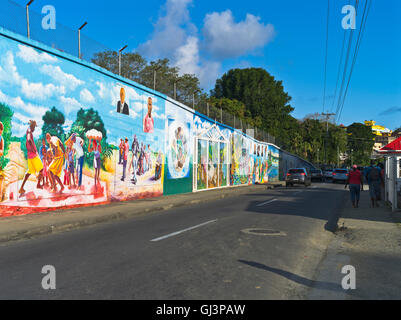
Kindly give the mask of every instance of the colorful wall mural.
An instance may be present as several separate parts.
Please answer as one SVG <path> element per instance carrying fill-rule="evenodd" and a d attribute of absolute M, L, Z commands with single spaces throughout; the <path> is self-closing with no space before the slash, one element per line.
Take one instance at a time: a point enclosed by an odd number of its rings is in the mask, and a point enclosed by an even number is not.
<path fill-rule="evenodd" d="M 164 194 L 168 195 L 173 194 L 189 192 L 192 192 L 193 136 L 193 111 L 183 106 L 180 108 L 168 101 L 166 101 L 166 121 L 165 125 L 166 131 L 166 144 L 165 148 L 167 156 L 166 163 L 166 173 L 164 187 Z"/>
<path fill-rule="evenodd" d="M 56 208 L 98 204 L 163 195 L 165 135 L 165 98 L 132 86 L 58 56 L 41 51 L 22 43 L 0 36 L 0 89 L 1 121 L 11 133 L 7 137 L 7 148 L 1 156 L 1 176 L 2 214 L 27 213 Z"/>
<path fill-rule="evenodd" d="M 193 179 L 194 185 L 194 191 L 199 191 L 209 189 L 225 187 L 229 186 L 230 155 L 229 151 L 230 147 L 230 138 L 233 131 L 217 123 L 198 113 L 196 113 L 193 120 L 194 124 L 195 154 L 194 165 L 195 171 Z"/>
<path fill-rule="evenodd" d="M 253 160 L 250 152 L 252 144 L 252 139 L 237 131 L 234 131 L 231 137 L 231 160 L 230 177 L 230 181 L 231 185 L 243 185 L 252 183 L 252 179 L 251 175 L 254 164 L 254 160 Z"/>
<path fill-rule="evenodd" d="M 259 142 L 238 131 L 216 122 L 197 112 L 161 94 L 88 63 L 0 28 L 0 217 L 75 207 L 101 204 L 232 186 L 278 181 L 280 150 L 275 146 Z"/>

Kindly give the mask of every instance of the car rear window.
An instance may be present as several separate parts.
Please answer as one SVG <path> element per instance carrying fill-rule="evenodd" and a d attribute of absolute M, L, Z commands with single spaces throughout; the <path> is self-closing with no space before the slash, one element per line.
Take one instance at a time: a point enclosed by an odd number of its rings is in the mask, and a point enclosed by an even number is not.
<path fill-rule="evenodd" d="M 336 173 L 348 173 L 347 170 L 335 170 Z"/>
<path fill-rule="evenodd" d="M 295 174 L 304 173 L 304 170 L 302 169 L 290 169 L 289 172 L 291 174 Z"/>

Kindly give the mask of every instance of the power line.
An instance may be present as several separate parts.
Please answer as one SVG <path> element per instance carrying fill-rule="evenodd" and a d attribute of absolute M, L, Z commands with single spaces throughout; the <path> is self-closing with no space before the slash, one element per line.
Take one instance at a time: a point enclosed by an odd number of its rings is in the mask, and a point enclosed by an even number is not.
<path fill-rule="evenodd" d="M 346 35 L 347 34 L 344 30 L 344 34 L 343 39 L 341 52 L 337 75 L 336 86 L 332 105 L 331 110 L 334 111 L 334 107 L 337 94 L 338 90 L 339 81 L 341 72 L 341 67 L 343 63 L 344 51 L 345 47 Z"/>
<path fill-rule="evenodd" d="M 349 87 L 357 57 L 365 29 L 371 5 L 371 0 L 366 0 L 363 14 L 362 18 L 361 27 L 359 31 L 358 37 L 351 67 L 350 73 L 347 84 L 343 99 L 342 104 L 340 111 L 338 115 L 338 121 L 340 120 L 341 116 L 344 106 Z M 369 6 L 368 8 L 368 4 L 369 2 Z"/>
<path fill-rule="evenodd" d="M 343 75 L 341 83 L 340 91 L 338 99 L 337 108 L 335 113 L 338 115 L 340 108 L 342 98 L 344 89 L 345 81 L 347 73 L 349 59 L 351 50 L 353 35 L 353 29 L 351 29 L 350 36 L 348 41 L 348 45 L 344 67 Z M 355 12 L 357 13 L 359 1 L 357 0 L 355 2 Z"/>
<path fill-rule="evenodd" d="M 325 111 L 326 95 L 327 77 L 327 67 L 328 53 L 328 49 L 329 31 L 329 27 L 330 9 L 330 0 L 328 0 L 327 17 L 326 37 L 326 42 L 325 61 L 324 82 L 324 86 L 323 103 L 323 112 Z"/>

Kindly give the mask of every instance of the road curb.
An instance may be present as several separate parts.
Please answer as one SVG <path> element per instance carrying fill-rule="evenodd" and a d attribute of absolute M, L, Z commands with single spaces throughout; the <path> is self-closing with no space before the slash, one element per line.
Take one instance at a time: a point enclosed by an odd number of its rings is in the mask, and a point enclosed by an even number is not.
<path fill-rule="evenodd" d="M 32 238 L 76 230 L 81 228 L 93 226 L 104 223 L 121 221 L 147 214 L 161 212 L 190 205 L 195 205 L 237 196 L 242 194 L 246 194 L 259 189 L 257 185 L 251 186 L 234 187 L 206 192 L 219 192 L 212 194 L 207 198 L 195 199 L 186 199 L 185 194 L 182 199 L 174 203 L 152 206 L 154 207 L 140 209 L 130 208 L 126 208 L 136 202 L 135 201 L 127 202 L 116 208 L 116 212 L 109 213 L 105 214 L 103 213 L 89 217 L 76 216 L 78 209 L 70 210 L 60 210 L 33 215 L 21 216 L 34 219 L 58 218 L 56 214 L 60 214 L 60 222 L 44 223 L 41 227 L 22 227 L 18 226 L 18 220 L 15 224 L 17 230 L 12 230 L 13 226 L 11 220 L 10 225 L 10 230 L 6 232 L 0 233 L 0 243 L 2 244 L 13 241 L 32 239 Z M 93 210 L 101 210 L 101 207 L 87 207 Z M 277 188 L 274 186 L 267 186 L 267 190 Z M 187 197 L 197 194 L 191 193 Z M 10 217 L 9 220 L 18 217 Z M 165 198 L 160 198 L 162 202 Z M 70 215 L 74 211 L 74 216 Z M 85 210 L 83 208 L 78 210 Z"/>

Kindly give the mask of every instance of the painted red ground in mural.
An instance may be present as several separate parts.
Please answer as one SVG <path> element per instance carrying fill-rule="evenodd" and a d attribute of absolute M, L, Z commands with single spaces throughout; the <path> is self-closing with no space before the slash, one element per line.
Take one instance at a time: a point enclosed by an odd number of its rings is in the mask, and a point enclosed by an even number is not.
<path fill-rule="evenodd" d="M 68 208 L 86 205 L 88 206 L 109 203 L 107 184 L 101 181 L 101 185 L 95 188 L 93 178 L 84 175 L 81 189 L 69 189 L 67 186 L 62 193 L 52 193 L 48 188 L 40 189 L 36 189 L 36 181 L 30 179 L 25 186 L 26 194 L 19 195 L 18 191 L 22 181 L 13 182 L 9 187 L 9 192 L 8 199 L 0 204 L 1 211 L 0 215 L 1 217 L 13 215 L 17 215 L 54 210 L 54 208 Z"/>

